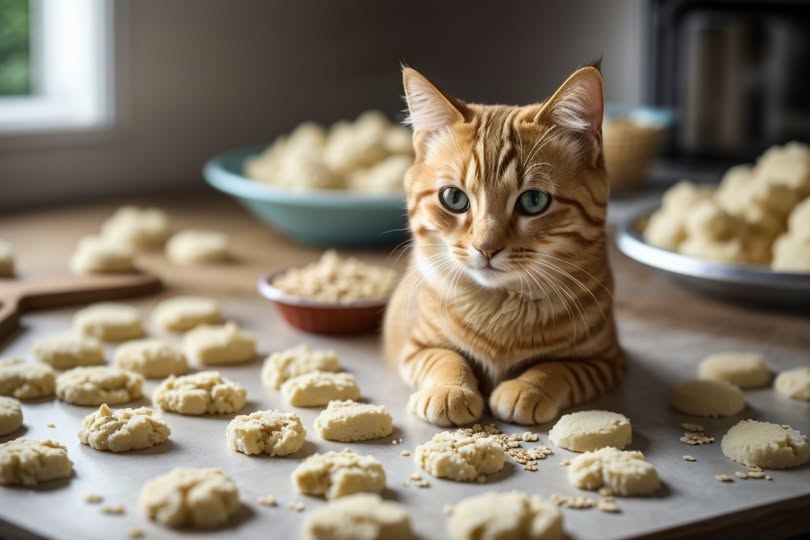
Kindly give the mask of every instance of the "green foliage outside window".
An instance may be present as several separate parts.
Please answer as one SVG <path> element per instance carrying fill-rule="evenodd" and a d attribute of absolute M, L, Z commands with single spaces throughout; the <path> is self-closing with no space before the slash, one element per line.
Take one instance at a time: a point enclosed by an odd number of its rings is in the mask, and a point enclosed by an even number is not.
<path fill-rule="evenodd" d="M 0 96 L 29 95 L 32 90 L 31 78 L 30 23 L 30 9 L 29 0 L 0 0 Z"/>

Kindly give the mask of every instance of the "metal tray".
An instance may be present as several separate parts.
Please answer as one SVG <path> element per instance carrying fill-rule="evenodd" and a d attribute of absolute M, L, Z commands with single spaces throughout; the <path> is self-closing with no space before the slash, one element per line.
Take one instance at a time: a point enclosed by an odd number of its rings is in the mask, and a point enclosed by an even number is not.
<path fill-rule="evenodd" d="M 643 226 L 658 206 L 640 211 L 624 221 L 617 230 L 616 241 L 619 249 L 627 256 L 641 263 L 666 273 L 685 285 L 708 294 L 740 302 L 790 308 L 810 311 L 810 274 L 776 272 L 765 266 L 747 266 L 713 262 L 659 248 L 646 243 L 642 236 Z"/>

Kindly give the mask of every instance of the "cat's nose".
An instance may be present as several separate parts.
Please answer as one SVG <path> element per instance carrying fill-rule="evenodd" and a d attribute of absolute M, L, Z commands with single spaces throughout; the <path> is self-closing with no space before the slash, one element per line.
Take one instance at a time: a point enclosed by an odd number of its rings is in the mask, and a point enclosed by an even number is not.
<path fill-rule="evenodd" d="M 493 257 L 503 250 L 503 248 L 481 248 L 474 246 L 476 250 L 482 254 L 489 262 Z"/>

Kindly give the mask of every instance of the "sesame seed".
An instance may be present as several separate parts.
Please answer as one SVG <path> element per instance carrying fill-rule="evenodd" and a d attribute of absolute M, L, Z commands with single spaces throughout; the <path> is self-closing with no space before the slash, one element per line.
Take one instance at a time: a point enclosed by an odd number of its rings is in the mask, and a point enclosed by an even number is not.
<path fill-rule="evenodd" d="M 605 499 L 601 500 L 597 503 L 597 508 L 603 512 L 608 513 L 618 513 L 622 511 L 614 500 L 609 500 Z"/>
<path fill-rule="evenodd" d="M 407 457 L 411 455 L 411 452 L 408 450 L 402 450 L 400 453 L 401 456 Z"/>
<path fill-rule="evenodd" d="M 696 458 L 690 455 L 684 455 L 683 454 L 682 459 L 689 462 L 696 462 L 697 460 Z"/>
<path fill-rule="evenodd" d="M 119 515 L 123 514 L 127 511 L 124 506 L 120 504 L 115 505 L 105 505 L 100 508 L 103 513 L 108 514 L 115 515 Z"/>
<path fill-rule="evenodd" d="M 714 477 L 718 481 L 727 483 L 729 482 L 733 482 L 733 478 L 727 475 L 723 474 L 719 474 Z"/>
<path fill-rule="evenodd" d="M 275 497 L 271 495 L 265 495 L 257 497 L 257 501 L 260 505 L 269 506 L 276 506 L 278 505 L 277 501 Z"/>
<path fill-rule="evenodd" d="M 694 423 L 684 422 L 679 425 L 687 431 L 696 432 L 704 432 L 704 426 L 700 424 Z"/>
<path fill-rule="evenodd" d="M 127 536 L 130 538 L 142 538 L 144 535 L 144 531 L 138 527 L 130 527 L 127 532 Z"/>
<path fill-rule="evenodd" d="M 103 501 L 103 497 L 102 496 L 97 494 L 92 493 L 90 494 L 89 494 L 84 497 L 84 501 L 88 503 L 93 504 L 99 503 Z"/>
<path fill-rule="evenodd" d="M 747 473 L 739 471 L 735 471 L 735 477 L 739 478 L 740 479 L 745 479 L 749 478 L 749 475 Z"/>

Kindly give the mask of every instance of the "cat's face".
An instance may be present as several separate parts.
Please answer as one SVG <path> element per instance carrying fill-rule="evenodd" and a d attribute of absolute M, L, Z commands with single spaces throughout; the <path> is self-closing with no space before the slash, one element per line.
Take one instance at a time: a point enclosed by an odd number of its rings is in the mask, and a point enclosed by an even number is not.
<path fill-rule="evenodd" d="M 465 281 L 482 287 L 508 289 L 535 297 L 571 277 L 595 246 L 603 241 L 608 186 L 601 156 L 602 85 L 597 69 L 585 68 L 573 76 L 547 103 L 518 107 L 467 105 L 444 95 L 419 74 L 408 69 L 403 76 L 415 135 L 416 161 L 406 177 L 409 215 L 417 264 L 423 276 L 441 287 L 452 287 Z"/>

